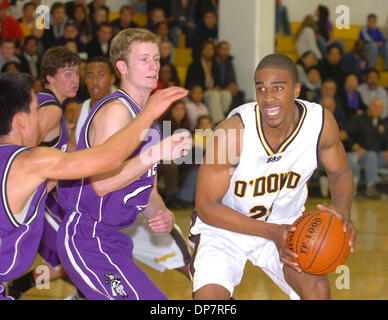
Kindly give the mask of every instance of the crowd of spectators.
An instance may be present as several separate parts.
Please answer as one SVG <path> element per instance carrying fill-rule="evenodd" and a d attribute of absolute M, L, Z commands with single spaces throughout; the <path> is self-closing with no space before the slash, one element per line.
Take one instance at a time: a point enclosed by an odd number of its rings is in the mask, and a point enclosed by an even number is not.
<path fill-rule="evenodd" d="M 388 70 L 388 43 L 383 31 L 377 26 L 377 15 L 373 13 L 366 15 L 366 25 L 362 27 L 352 50 L 344 52 L 343 40 L 333 38 L 333 26 L 329 18 L 329 9 L 323 5 L 319 5 L 316 10 L 315 15 L 311 14 L 306 15 L 299 29 L 292 36 L 290 32 L 290 27 L 284 24 L 288 22 L 288 18 L 283 18 L 287 11 L 283 8 L 281 21 L 277 14 L 277 35 L 281 34 L 281 26 L 283 25 L 283 34 L 293 37 L 298 56 L 297 67 L 300 82 L 302 86 L 300 98 L 318 103 L 325 107 L 333 113 L 337 121 L 340 131 L 340 136 L 345 148 L 354 177 L 356 195 L 360 179 L 360 172 L 364 172 L 364 178 L 366 186 L 365 196 L 379 199 L 381 195 L 376 186 L 379 180 L 378 172 L 380 168 L 388 167 L 388 98 L 387 89 L 379 85 L 381 72 Z M 383 57 L 384 63 L 383 67 L 378 67 L 378 55 Z M 329 191 L 321 186 L 321 193 L 327 197 Z M 276 5 L 284 7 L 279 0 Z M 319 179 L 323 184 L 328 185 L 323 179 Z"/>
<path fill-rule="evenodd" d="M 218 39 L 218 0 L 164 0 L 124 1 L 115 20 L 110 20 L 111 10 L 104 0 L 56 2 L 50 6 L 49 28 L 39 28 L 36 22 L 38 15 L 36 9 L 41 0 L 23 1 L 20 16 L 12 16 L 11 11 L 17 0 L 0 0 L 0 72 L 27 72 L 32 74 L 35 80 L 34 88 L 38 92 L 44 88 L 44 79 L 40 79 L 40 59 L 45 51 L 52 46 L 63 45 L 78 53 L 84 64 L 88 59 L 98 56 L 109 57 L 110 40 L 122 30 L 129 27 L 148 28 L 160 37 L 161 65 L 157 90 L 173 85 L 183 86 L 190 90 L 189 96 L 177 104 L 163 120 L 172 122 L 174 126 L 192 131 L 211 122 L 211 128 L 224 119 L 231 109 L 245 102 L 244 92 L 239 88 L 230 44 L 226 39 Z M 276 0 L 275 32 L 293 37 L 299 58 L 296 63 L 302 89 L 300 98 L 322 104 L 333 112 L 341 131 L 341 138 L 347 151 L 356 182 L 360 181 L 360 168 L 364 169 L 367 185 L 366 196 L 379 197 L 376 187 L 377 176 L 369 172 L 378 172 L 378 168 L 388 165 L 388 97 L 386 89 L 378 85 L 381 71 L 377 66 L 378 56 L 382 55 L 384 59 L 384 69 L 388 69 L 388 57 L 387 28 L 380 30 L 376 14 L 367 14 L 367 22 L 350 52 L 344 52 L 343 41 L 333 38 L 333 29 L 328 8 L 319 4 L 315 13 L 306 15 L 299 30 L 293 35 L 289 23 L 287 9 L 280 0 Z M 192 205 L 196 171 L 186 166 L 161 168 L 161 177 L 165 173 L 168 179 L 161 179 L 161 186 L 171 205 L 185 206 Z M 185 79 L 180 79 L 174 61 L 174 49 L 183 45 L 192 50 L 192 63 L 188 66 Z M 81 78 L 78 95 L 68 106 L 80 105 L 89 95 Z M 145 25 L 140 25 L 133 20 L 137 11 L 148 16 Z M 172 118 L 184 111 L 184 121 L 179 124 Z M 183 183 L 186 191 L 178 193 Z M 77 120 L 69 117 L 67 122 L 72 123 Z M 81 63 L 80 77 L 84 79 Z M 375 152 L 375 157 L 368 155 Z"/>

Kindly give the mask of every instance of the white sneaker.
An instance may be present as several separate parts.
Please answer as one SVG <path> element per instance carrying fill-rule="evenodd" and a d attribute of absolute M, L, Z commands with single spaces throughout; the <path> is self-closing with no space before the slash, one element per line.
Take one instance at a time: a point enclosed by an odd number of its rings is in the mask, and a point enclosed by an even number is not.
<path fill-rule="evenodd" d="M 64 299 L 65 300 L 86 300 L 86 299 L 80 296 L 78 292 L 79 291 L 74 291 L 73 293 Z"/>

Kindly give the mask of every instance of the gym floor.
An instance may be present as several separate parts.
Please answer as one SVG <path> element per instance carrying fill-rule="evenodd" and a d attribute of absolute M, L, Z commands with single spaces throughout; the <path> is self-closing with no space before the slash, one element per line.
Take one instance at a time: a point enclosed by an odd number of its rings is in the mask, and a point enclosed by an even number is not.
<path fill-rule="evenodd" d="M 352 211 L 352 220 L 357 230 L 356 249 L 349 257 L 345 263 L 346 268 L 334 272 L 329 275 L 332 299 L 339 300 L 384 300 L 388 299 L 388 201 L 374 200 L 359 197 L 353 202 Z M 283 300 L 289 298 L 262 271 L 248 262 L 246 266 L 245 273 L 240 285 L 236 287 L 233 297 L 239 300 Z M 163 292 L 172 300 L 191 300 L 191 284 L 187 278 L 178 272 L 170 270 L 160 273 L 140 263 L 139 265 Z M 50 289 L 40 289 L 34 288 L 30 290 L 23 296 L 22 300 L 61 300 L 68 296 L 76 289 L 62 280 L 57 280 L 50 283 Z M 189 234 L 190 216 L 191 211 L 185 210 L 175 211 L 176 221 L 181 228 L 185 236 Z M 310 198 L 306 204 L 306 211 L 315 210 L 318 203 L 331 205 L 330 199 Z M 32 269 L 42 263 L 39 255 L 34 262 Z"/>

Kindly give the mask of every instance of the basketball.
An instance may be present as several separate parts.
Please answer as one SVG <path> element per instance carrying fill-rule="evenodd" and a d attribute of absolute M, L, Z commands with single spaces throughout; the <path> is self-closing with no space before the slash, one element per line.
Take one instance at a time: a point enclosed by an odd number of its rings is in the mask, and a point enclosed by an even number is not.
<path fill-rule="evenodd" d="M 330 212 L 322 211 L 314 211 L 301 215 L 293 224 L 297 230 L 289 232 L 287 239 L 287 247 L 299 256 L 295 259 L 297 261 L 304 272 L 317 275 L 323 274 L 327 274 L 335 270 L 338 266 L 343 264 L 347 258 L 350 250 L 349 243 L 349 232 L 343 232 L 343 224 L 341 220 Z"/>

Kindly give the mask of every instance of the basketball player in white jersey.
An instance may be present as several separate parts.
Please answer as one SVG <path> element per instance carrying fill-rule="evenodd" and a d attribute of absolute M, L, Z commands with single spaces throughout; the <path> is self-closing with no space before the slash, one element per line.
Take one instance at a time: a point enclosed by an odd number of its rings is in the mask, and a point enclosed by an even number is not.
<path fill-rule="evenodd" d="M 171 233 L 154 233 L 148 226 L 148 221 L 143 215 L 139 215 L 133 225 L 121 230 L 131 236 L 134 243 L 134 247 L 133 254 L 134 258 L 160 272 L 175 269 L 183 273 L 189 278 L 188 265 L 191 257 L 186 243 L 181 233 L 179 226 L 175 224 Z M 90 98 L 85 101 L 82 106 L 75 130 L 75 146 L 78 142 L 80 133 L 86 119 L 92 107 L 101 99 L 105 96 L 111 94 L 111 86 L 115 81 L 115 73 L 113 65 L 108 58 L 97 56 L 87 61 L 85 83 L 88 89 Z"/>
<path fill-rule="evenodd" d="M 297 99 L 300 89 L 295 64 L 287 57 L 276 53 L 265 57 L 259 64 L 254 75 L 257 103 L 248 103 L 236 109 L 216 129 L 199 172 L 196 195 L 196 209 L 193 213 L 190 240 L 195 243 L 194 253 L 190 266 L 194 299 L 229 299 L 242 278 L 245 264 L 248 259 L 256 266 L 262 268 L 291 299 L 330 299 L 330 286 L 326 275 L 312 275 L 302 272 L 298 263 L 291 260 L 297 256 L 285 246 L 288 231 L 294 229 L 291 225 L 303 212 L 307 194 L 307 185 L 319 161 L 323 164 L 328 175 L 334 208 L 318 207 L 323 210 L 329 210 L 344 221 L 344 230 L 349 230 L 351 251 L 354 251 L 355 231 L 350 219 L 350 212 L 353 193 L 353 177 L 342 145 L 338 136 L 338 127 L 332 115 L 319 105 Z"/>

